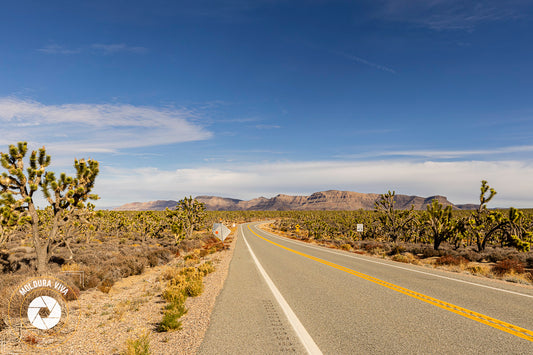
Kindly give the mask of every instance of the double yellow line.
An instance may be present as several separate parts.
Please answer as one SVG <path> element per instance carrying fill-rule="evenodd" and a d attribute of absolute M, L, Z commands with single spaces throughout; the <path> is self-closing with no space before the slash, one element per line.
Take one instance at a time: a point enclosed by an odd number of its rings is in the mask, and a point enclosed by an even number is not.
<path fill-rule="evenodd" d="M 491 317 L 466 309 L 446 302 L 402 287 L 379 279 L 356 271 L 340 265 L 294 250 L 265 238 L 254 232 L 248 224 L 250 232 L 262 239 L 281 248 L 294 253 L 315 261 L 369 281 L 433 305 L 457 314 L 522 338 L 533 342 L 533 331 L 513 325 Z"/>

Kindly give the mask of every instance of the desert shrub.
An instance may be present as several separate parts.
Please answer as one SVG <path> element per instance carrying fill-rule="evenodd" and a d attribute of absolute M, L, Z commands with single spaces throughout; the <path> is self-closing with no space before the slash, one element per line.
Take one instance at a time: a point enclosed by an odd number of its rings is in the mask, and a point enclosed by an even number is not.
<path fill-rule="evenodd" d="M 199 272 L 203 273 L 204 276 L 210 273 L 215 271 L 215 268 L 210 261 L 204 263 L 199 266 L 198 267 Z"/>
<path fill-rule="evenodd" d="M 180 270 L 176 267 L 169 266 L 165 266 L 161 272 L 161 278 L 164 280 L 171 280 L 179 276 L 180 274 Z"/>
<path fill-rule="evenodd" d="M 95 275 L 86 275 L 85 280 L 84 287 L 80 288 L 82 290 L 87 290 L 96 287 L 100 284 L 101 280 Z"/>
<path fill-rule="evenodd" d="M 78 299 L 80 295 L 80 290 L 78 286 L 74 283 L 72 278 L 66 275 L 58 275 L 57 278 L 64 282 L 64 284 L 68 286 L 68 291 L 66 295 L 64 297 L 66 301 L 70 301 Z M 78 283 L 80 282 L 78 277 L 77 279 L 76 277 Z"/>
<path fill-rule="evenodd" d="M 104 293 L 109 293 L 114 283 L 114 281 L 109 279 L 104 279 L 98 287 L 99 290 Z"/>
<path fill-rule="evenodd" d="M 189 255 L 185 255 L 184 258 L 185 261 L 190 260 L 196 260 L 199 258 L 194 254 L 187 254 Z"/>
<path fill-rule="evenodd" d="M 203 248 L 200 252 L 199 256 L 202 258 L 209 254 L 208 250 L 204 249 Z"/>
<path fill-rule="evenodd" d="M 405 263 L 410 263 L 410 258 L 405 255 L 401 254 L 396 254 L 392 256 L 392 260 L 395 261 Z"/>
<path fill-rule="evenodd" d="M 497 264 L 492 267 L 492 271 L 497 275 L 500 276 L 511 273 L 522 273 L 525 271 L 524 268 L 524 264 L 519 261 L 515 259 L 506 259 L 495 263 Z"/>
<path fill-rule="evenodd" d="M 180 285 L 170 285 L 166 287 L 162 294 L 162 298 L 164 299 L 171 304 L 180 304 L 184 303 L 187 297 L 184 288 L 182 284 L 178 284 Z"/>
<path fill-rule="evenodd" d="M 33 346 L 39 343 L 39 339 L 32 334 L 28 334 L 22 338 L 22 342 L 23 341 L 28 344 Z"/>
<path fill-rule="evenodd" d="M 523 254 L 521 255 L 514 250 L 505 248 L 493 248 L 489 250 L 488 249 L 486 254 L 484 255 L 486 260 L 496 263 L 503 260 L 512 259 L 520 260 L 523 256 Z"/>
<path fill-rule="evenodd" d="M 202 293 L 204 288 L 203 283 L 201 279 L 196 279 L 188 282 L 187 283 L 185 287 L 185 290 L 188 296 L 192 297 L 196 297 Z"/>
<path fill-rule="evenodd" d="M 435 265 L 452 265 L 457 266 L 463 264 L 467 264 L 468 260 L 465 258 L 461 256 L 445 255 L 435 260 Z"/>
<path fill-rule="evenodd" d="M 380 254 L 387 251 L 386 249 L 390 249 L 384 246 L 384 244 L 372 241 L 361 244 L 363 245 L 362 246 L 363 251 L 364 250 L 370 254 Z"/>
<path fill-rule="evenodd" d="M 134 339 L 128 339 L 126 342 L 126 349 L 123 355 L 146 355 L 150 354 L 150 349 L 149 351 L 150 345 L 149 332 L 146 331 L 136 338 Z"/>
<path fill-rule="evenodd" d="M 164 248 L 160 248 L 155 250 L 150 251 L 147 255 L 148 264 L 152 267 L 155 266 L 169 262 L 172 258 L 172 251 Z"/>
<path fill-rule="evenodd" d="M 488 266 L 482 265 L 473 265 L 467 267 L 467 271 L 474 275 L 487 276 L 490 274 L 490 269 Z"/>
<path fill-rule="evenodd" d="M 183 312 L 178 309 L 173 309 L 167 310 L 164 314 L 162 321 L 158 324 L 157 329 L 158 332 L 164 332 L 181 329 L 181 322 L 179 319 L 187 312 L 183 306 Z"/>
<path fill-rule="evenodd" d="M 464 250 L 459 253 L 460 256 L 472 262 L 480 262 L 483 258 L 483 254 L 476 252 L 472 250 L 468 249 L 469 250 Z"/>
<path fill-rule="evenodd" d="M 352 246 L 349 244 L 345 244 L 347 243 L 343 244 L 340 247 L 340 249 L 348 251 L 351 251 L 352 250 Z"/>
<path fill-rule="evenodd" d="M 392 256 L 397 254 L 401 254 L 406 251 L 406 248 L 404 246 L 400 245 L 394 245 L 388 253 L 388 255 Z"/>
<path fill-rule="evenodd" d="M 434 248 L 426 245 L 421 245 L 419 246 L 415 246 L 411 247 L 409 251 L 414 254 L 419 256 L 422 258 L 428 258 L 438 256 L 442 256 L 444 252 L 441 250 L 434 250 Z"/>
<path fill-rule="evenodd" d="M 20 275 L 2 275 L 2 280 L 1 278 L 2 285 L 0 288 L 0 331 L 7 325 L 8 321 L 7 320 L 9 304 L 12 294 L 16 291 L 17 287 L 23 283 L 27 278 L 27 277 Z M 23 302 L 21 297 L 18 298 L 16 297 L 12 300 L 11 309 L 18 309 L 18 305 L 17 302 Z M 12 314 L 13 317 L 15 314 Z"/>

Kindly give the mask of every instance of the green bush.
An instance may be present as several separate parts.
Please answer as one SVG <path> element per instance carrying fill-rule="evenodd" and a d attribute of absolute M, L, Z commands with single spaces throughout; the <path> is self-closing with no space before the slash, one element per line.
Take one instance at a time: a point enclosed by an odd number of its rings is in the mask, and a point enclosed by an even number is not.
<path fill-rule="evenodd" d="M 183 304 L 169 304 L 164 314 L 162 321 L 158 324 L 157 331 L 160 332 L 165 332 L 175 330 L 181 329 L 181 321 L 179 320 L 185 313 L 186 315 L 187 310 Z"/>

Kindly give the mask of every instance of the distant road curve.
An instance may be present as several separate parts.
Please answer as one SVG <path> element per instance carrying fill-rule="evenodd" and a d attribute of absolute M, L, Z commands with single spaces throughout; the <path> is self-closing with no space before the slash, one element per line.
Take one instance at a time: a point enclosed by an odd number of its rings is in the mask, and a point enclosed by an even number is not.
<path fill-rule="evenodd" d="M 405 265 L 316 246 L 273 235 L 258 228 L 259 222 L 240 225 L 235 253 L 226 283 L 216 303 L 209 328 L 199 353 L 284 353 L 365 354 L 370 353 L 419 354 L 533 354 L 533 288 L 503 284 L 490 280 L 479 280 L 412 265 Z"/>

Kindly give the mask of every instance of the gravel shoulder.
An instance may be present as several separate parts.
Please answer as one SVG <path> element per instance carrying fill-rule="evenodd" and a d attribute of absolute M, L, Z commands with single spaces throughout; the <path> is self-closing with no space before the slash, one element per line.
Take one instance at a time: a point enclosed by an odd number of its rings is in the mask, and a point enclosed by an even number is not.
<path fill-rule="evenodd" d="M 198 297 L 189 297 L 186 302 L 187 313 L 181 318 L 182 328 L 174 332 L 159 333 L 154 330 L 162 318 L 162 311 L 166 303 L 160 296 L 165 285 L 161 280 L 161 274 L 167 266 L 159 266 L 147 269 L 143 274 L 129 277 L 116 282 L 107 294 L 95 289 L 83 292 L 76 303 L 71 306 L 72 316 L 80 319 L 77 330 L 72 332 L 65 342 L 51 349 L 34 348 L 18 340 L 11 328 L 0 332 L 0 354 L 119 354 L 125 352 L 127 339 L 135 339 L 144 333 L 149 335 L 151 354 L 194 354 L 198 350 L 209 324 L 210 315 L 213 309 L 215 301 L 223 286 L 235 247 L 236 237 L 232 239 L 229 249 L 205 256 L 202 261 L 212 260 L 216 271 L 204 277 L 204 291 Z M 167 265 L 175 265 L 180 261 L 176 259 Z"/>

